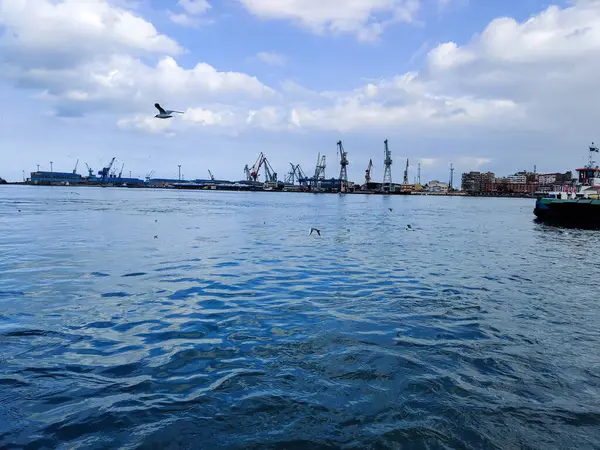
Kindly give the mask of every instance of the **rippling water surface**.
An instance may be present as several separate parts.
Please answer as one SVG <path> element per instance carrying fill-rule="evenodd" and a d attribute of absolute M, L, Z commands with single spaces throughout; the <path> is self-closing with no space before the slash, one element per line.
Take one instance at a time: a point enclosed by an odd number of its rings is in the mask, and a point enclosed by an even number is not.
<path fill-rule="evenodd" d="M 534 200 L 196 192 L 121 189 L 0 187 L 0 448 L 221 448 L 225 449 L 532 448 L 598 448 L 600 437 L 600 299 L 598 293 L 600 237 L 599 232 L 556 229 L 533 222 Z M 311 225 L 321 229 L 322 237 L 307 235 Z"/>

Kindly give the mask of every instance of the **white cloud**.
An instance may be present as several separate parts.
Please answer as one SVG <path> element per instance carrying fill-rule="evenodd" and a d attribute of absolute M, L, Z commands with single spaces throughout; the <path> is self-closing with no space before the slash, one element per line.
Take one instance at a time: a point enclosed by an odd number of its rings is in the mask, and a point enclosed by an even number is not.
<path fill-rule="evenodd" d="M 4 75 L 16 82 L 42 90 L 44 100 L 55 103 L 60 113 L 71 115 L 74 110 L 116 109 L 139 114 L 155 101 L 170 103 L 172 108 L 198 108 L 184 120 L 204 126 L 255 127 L 266 129 L 312 130 L 379 133 L 395 127 L 411 132 L 433 128 L 457 135 L 473 125 L 485 129 L 511 129 L 543 126 L 545 117 L 561 110 L 549 104 L 548 97 L 563 104 L 568 93 L 580 90 L 595 80 L 599 63 L 592 56 L 600 51 L 600 11 L 598 1 L 580 1 L 570 8 L 551 7 L 521 24 L 510 19 L 498 19 L 464 46 L 451 42 L 441 44 L 429 52 L 427 71 L 409 73 L 367 84 L 353 91 L 311 91 L 291 81 L 283 82 L 280 93 L 262 84 L 258 79 L 239 72 L 222 72 L 203 62 L 189 69 L 180 66 L 172 56 L 163 56 L 152 66 L 137 57 L 138 52 L 176 54 L 182 50 L 171 38 L 158 34 L 153 26 L 130 11 L 110 6 L 106 1 L 98 0 L 86 6 L 72 0 L 59 4 L 44 0 L 31 20 L 26 20 L 22 1 L 2 0 L 2 23 L 8 28 L 0 42 L 8 52 Z M 329 26 L 340 21 L 360 27 L 369 22 L 375 12 L 393 10 L 407 5 L 403 2 L 377 0 L 352 2 L 348 8 L 336 8 L 327 0 L 305 4 L 305 10 L 297 10 L 297 0 L 276 3 L 259 0 L 243 0 L 248 8 L 267 17 L 298 16 L 311 23 Z M 76 64 L 59 58 L 61 49 L 53 48 L 54 64 L 45 64 L 35 57 L 48 47 L 45 39 L 35 40 L 33 31 L 39 25 L 42 38 L 50 34 L 56 42 L 77 41 L 77 45 L 65 47 L 77 55 Z M 256 56 L 271 65 L 284 63 L 284 56 L 263 51 Z M 198 2 L 181 2 L 181 6 L 198 15 L 208 10 Z M 91 32 L 87 22 L 107 20 L 113 18 L 108 27 L 99 27 L 99 32 Z M 124 36 L 120 22 L 134 25 L 131 35 Z M 206 107 L 215 103 L 237 105 L 214 110 Z M 83 53 L 78 48 L 100 48 L 99 52 Z M 150 44 L 139 36 L 153 36 Z M 515 48 L 523 49 L 524 57 Z"/>
<path fill-rule="evenodd" d="M 437 165 L 439 161 L 439 158 L 419 158 L 418 162 L 424 167 Z"/>
<path fill-rule="evenodd" d="M 194 15 L 198 15 L 206 13 L 211 7 L 211 6 L 207 0 L 179 0 L 178 3 L 187 13 Z"/>
<path fill-rule="evenodd" d="M 187 14 L 183 13 L 169 13 L 169 17 L 171 21 L 179 25 L 187 27 L 195 27 L 199 25 L 199 21 L 191 16 Z"/>
<path fill-rule="evenodd" d="M 59 2 L 44 0 L 0 0 L 0 24 L 4 29 L 0 43 L 0 53 L 5 61 L 12 63 L 24 63 L 35 64 L 46 67 L 58 65 L 74 66 L 92 55 L 96 56 L 109 54 L 118 51 L 136 55 L 155 53 L 174 55 L 181 53 L 183 49 L 172 39 L 158 32 L 154 26 L 131 11 L 113 6 L 105 0 L 86 1 L 78 0 L 66 0 Z"/>
<path fill-rule="evenodd" d="M 120 129 L 129 130 L 142 131 L 152 133 L 163 133 L 171 128 L 171 122 L 168 120 L 157 120 L 151 116 L 135 115 L 120 119 L 117 123 L 117 125 Z"/>
<path fill-rule="evenodd" d="M 450 69 L 459 67 L 461 65 L 467 64 L 475 60 L 476 56 L 467 49 L 459 50 L 457 44 L 453 42 L 450 42 L 439 45 L 428 53 L 430 65 L 437 69 Z"/>
<path fill-rule="evenodd" d="M 260 52 L 254 57 L 264 63 L 269 65 L 276 66 L 281 66 L 286 65 L 287 59 L 284 55 L 274 52 Z"/>
<path fill-rule="evenodd" d="M 169 12 L 169 17 L 171 21 L 179 25 L 189 27 L 196 27 L 203 23 L 209 23 L 206 21 L 201 21 L 198 16 L 205 15 L 212 7 L 207 0 L 179 0 L 178 5 L 185 11 L 178 13 Z"/>
<path fill-rule="evenodd" d="M 279 130 L 287 127 L 286 120 L 286 112 L 280 108 L 274 107 L 265 107 L 258 110 L 253 110 L 249 111 L 246 121 L 248 125 L 257 127 L 268 130 Z"/>
<path fill-rule="evenodd" d="M 189 128 L 197 126 L 204 127 L 235 127 L 239 122 L 243 121 L 243 114 L 227 108 L 215 109 L 199 108 L 189 108 L 184 111 L 182 115 L 178 115 L 171 119 L 164 119 L 160 120 L 155 118 L 150 114 L 145 115 L 141 114 L 135 114 L 119 119 L 117 125 L 119 129 L 154 133 L 161 133 L 172 134 L 176 131 L 184 131 Z"/>
<path fill-rule="evenodd" d="M 411 22 L 420 5 L 420 0 L 355 0 L 344 2 L 343 7 L 338 0 L 239 0 L 250 12 L 261 18 L 290 20 L 297 23 L 315 33 L 329 33 L 333 34 L 350 33 L 355 34 L 359 40 L 369 41 L 377 39 L 381 34 L 384 28 L 391 23 L 400 21 Z"/>
<path fill-rule="evenodd" d="M 599 99 L 597 95 L 597 75 L 600 70 L 600 2 L 596 0 L 576 0 L 570 8 L 551 6 L 537 15 L 521 23 L 509 18 L 502 18 L 492 21 L 481 34 L 477 35 L 466 45 L 459 46 L 454 43 L 442 44 L 429 53 L 429 78 L 436 91 L 465 93 L 469 95 L 488 98 L 496 96 L 512 101 L 527 109 L 528 117 L 520 124 L 524 128 L 531 127 L 543 130 L 574 127 L 583 128 L 600 119 L 596 105 Z"/>
<path fill-rule="evenodd" d="M 231 126 L 235 124 L 235 114 L 231 111 L 224 110 L 220 112 L 212 111 L 208 109 L 200 108 L 189 108 L 183 118 L 183 119 L 202 126 Z"/>
<path fill-rule="evenodd" d="M 264 85 L 255 78 L 239 72 L 219 72 L 209 64 L 199 63 L 189 69 L 180 66 L 172 56 L 182 52 L 181 46 L 174 40 L 157 32 L 153 25 L 131 11 L 114 6 L 106 0 L 83 1 L 68 0 L 58 3 L 48 0 L 0 0 L 0 25 L 4 27 L 0 36 L 0 67 L 3 77 L 17 86 L 35 89 L 40 99 L 54 103 L 59 114 L 73 116 L 96 110 L 117 110 L 127 112 L 153 111 L 154 101 L 183 104 L 191 101 L 197 103 L 216 99 L 252 100 L 276 96 L 276 92 Z M 155 65 L 141 61 L 143 56 L 157 55 Z"/>
<path fill-rule="evenodd" d="M 468 170 L 478 170 L 483 167 L 488 166 L 492 162 L 492 158 L 479 157 L 467 156 L 463 156 L 458 159 L 459 164 L 464 167 L 471 168 Z"/>

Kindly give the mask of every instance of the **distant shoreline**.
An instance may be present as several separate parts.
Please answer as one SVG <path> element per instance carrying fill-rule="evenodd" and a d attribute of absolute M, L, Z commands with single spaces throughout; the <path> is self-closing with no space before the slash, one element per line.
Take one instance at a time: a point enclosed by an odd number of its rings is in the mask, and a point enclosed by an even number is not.
<path fill-rule="evenodd" d="M 177 187 L 161 187 L 143 186 L 137 187 L 107 186 L 86 184 L 76 185 L 35 185 L 30 183 L 20 182 L 8 182 L 0 186 L 21 186 L 44 187 L 60 187 L 77 188 L 94 187 L 127 189 L 172 190 L 181 190 L 214 191 L 257 192 L 274 193 L 272 192 L 285 193 L 324 194 L 363 195 L 380 195 L 403 196 L 425 196 L 448 197 L 467 197 L 490 198 L 535 198 L 535 195 L 519 193 L 468 193 L 460 191 L 447 193 L 418 191 L 410 192 L 387 192 L 359 190 L 346 192 L 332 191 L 320 191 L 296 189 L 270 190 L 242 187 L 237 189 L 233 188 L 207 187 L 194 189 Z"/>

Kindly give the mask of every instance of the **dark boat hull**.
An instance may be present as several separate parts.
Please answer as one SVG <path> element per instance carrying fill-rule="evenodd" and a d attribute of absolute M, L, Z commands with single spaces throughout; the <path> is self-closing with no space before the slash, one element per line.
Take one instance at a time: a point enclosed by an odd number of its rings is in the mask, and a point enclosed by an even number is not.
<path fill-rule="evenodd" d="M 600 200 L 590 199 L 573 199 L 569 200 L 551 199 L 537 199 L 534 211 L 535 216 L 541 221 L 554 224 L 582 228 L 600 228 Z"/>

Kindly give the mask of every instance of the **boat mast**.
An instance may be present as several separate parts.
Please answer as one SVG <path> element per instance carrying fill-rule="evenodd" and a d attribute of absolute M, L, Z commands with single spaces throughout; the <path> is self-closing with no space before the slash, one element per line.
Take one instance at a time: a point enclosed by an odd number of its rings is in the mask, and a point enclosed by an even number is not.
<path fill-rule="evenodd" d="M 597 146 L 596 147 L 593 141 L 589 147 L 589 161 L 588 168 L 592 168 L 596 167 L 596 163 L 593 159 L 593 153 L 599 153 L 600 151 Z"/>

